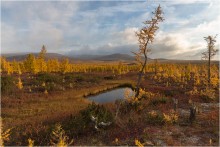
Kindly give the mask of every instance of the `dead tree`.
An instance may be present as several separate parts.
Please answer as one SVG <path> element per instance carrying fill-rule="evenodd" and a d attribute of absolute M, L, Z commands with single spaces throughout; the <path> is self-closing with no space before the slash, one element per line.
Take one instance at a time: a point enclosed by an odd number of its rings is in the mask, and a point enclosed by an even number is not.
<path fill-rule="evenodd" d="M 173 106 L 175 113 L 177 111 L 178 105 L 178 100 L 179 99 L 173 98 Z"/>
<path fill-rule="evenodd" d="M 202 55 L 202 59 L 204 59 L 208 60 L 207 68 L 208 72 L 208 78 L 207 76 L 208 80 L 208 86 L 210 86 L 211 69 L 211 59 L 217 54 L 218 50 L 219 49 L 215 49 L 215 44 L 217 35 L 214 37 L 212 36 L 204 37 L 205 41 L 206 39 L 207 44 L 207 48 L 208 50 L 202 53 L 203 57 Z"/>
<path fill-rule="evenodd" d="M 136 61 L 140 63 L 141 65 L 141 69 L 139 73 L 136 88 L 136 92 L 135 96 L 138 97 L 139 95 L 140 85 L 144 70 L 146 66 L 148 58 L 148 55 L 151 50 L 150 49 L 148 46 L 149 44 L 153 42 L 155 35 L 156 31 L 159 29 L 158 24 L 164 20 L 162 16 L 163 13 L 161 9 L 160 5 L 154 10 L 156 11 L 151 13 L 154 15 L 151 20 L 148 20 L 144 22 L 145 26 L 137 32 L 136 33 L 137 38 L 138 36 L 139 48 L 138 52 L 132 52 L 134 53 L 136 57 Z M 141 58 L 145 57 L 144 58 L 144 59 Z"/>
<path fill-rule="evenodd" d="M 189 121 L 191 124 L 195 121 L 196 117 L 196 106 L 193 104 L 190 108 L 190 112 Z"/>

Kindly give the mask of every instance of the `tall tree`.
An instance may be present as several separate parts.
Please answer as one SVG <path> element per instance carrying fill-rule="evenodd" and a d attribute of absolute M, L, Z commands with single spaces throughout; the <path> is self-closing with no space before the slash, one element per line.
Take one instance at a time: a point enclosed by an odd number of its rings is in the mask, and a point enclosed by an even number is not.
<path fill-rule="evenodd" d="M 207 48 L 208 50 L 202 53 L 202 58 L 208 60 L 207 71 L 208 69 L 208 78 L 207 76 L 208 80 L 208 85 L 210 86 L 211 69 L 211 59 L 217 54 L 218 50 L 219 49 L 215 49 L 215 45 L 217 34 L 215 37 L 211 36 L 205 37 L 204 38 L 207 43 Z"/>
<path fill-rule="evenodd" d="M 26 72 L 33 72 L 34 62 L 35 58 L 33 54 L 28 54 L 28 55 L 24 61 L 23 63 L 25 68 Z"/>
<path fill-rule="evenodd" d="M 69 60 L 70 59 L 66 58 L 61 61 L 61 65 L 60 69 L 61 67 L 61 71 L 64 75 L 65 73 L 70 71 L 70 67 Z"/>
<path fill-rule="evenodd" d="M 136 87 L 136 92 L 135 96 L 138 97 L 139 95 L 140 85 L 144 70 L 146 66 L 148 58 L 148 55 L 151 50 L 150 49 L 148 46 L 149 46 L 149 44 L 153 43 L 153 42 L 155 35 L 156 31 L 159 29 L 158 24 L 164 20 L 162 16 L 163 13 L 161 9 L 161 8 L 160 4 L 155 10 L 156 11 L 152 12 L 153 16 L 151 20 L 148 20 L 144 22 L 145 26 L 137 32 L 136 33 L 137 38 L 138 36 L 139 47 L 139 51 L 137 52 L 132 52 L 135 54 L 137 62 L 139 62 L 141 65 L 141 69 L 138 76 L 138 79 Z M 144 59 L 141 58 L 144 56 Z"/>
<path fill-rule="evenodd" d="M 45 72 L 47 69 L 46 63 L 45 60 L 46 53 L 47 51 L 45 46 L 43 45 L 41 50 L 38 56 L 37 63 L 39 65 L 40 69 L 41 72 Z"/>
<path fill-rule="evenodd" d="M 45 59 L 45 56 L 47 51 L 45 45 L 43 45 L 38 57 L 40 59 Z"/>
<path fill-rule="evenodd" d="M 30 72 L 34 74 L 38 73 L 39 71 L 39 67 L 37 61 L 38 60 L 34 58 L 36 57 L 32 54 L 28 54 L 28 55 L 24 61 L 23 64 L 23 70 L 26 72 Z"/>

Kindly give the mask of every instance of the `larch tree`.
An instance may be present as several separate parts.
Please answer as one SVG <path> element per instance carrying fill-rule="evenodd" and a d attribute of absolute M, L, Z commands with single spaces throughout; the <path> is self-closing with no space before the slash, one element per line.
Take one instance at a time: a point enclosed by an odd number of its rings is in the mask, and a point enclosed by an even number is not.
<path fill-rule="evenodd" d="M 16 84 L 19 90 L 20 88 L 20 91 L 23 87 L 23 84 L 20 77 L 18 79 L 18 83 Z"/>
<path fill-rule="evenodd" d="M 1 60 L 1 71 L 4 72 L 6 72 L 9 76 L 12 72 L 13 74 L 13 67 L 10 62 L 7 61 L 6 58 L 2 57 L 1 58 L 0 62 Z"/>
<path fill-rule="evenodd" d="M 11 64 L 12 64 L 14 74 L 15 73 L 19 73 L 17 74 L 21 75 L 21 71 L 19 62 L 18 62 L 14 60 Z"/>
<path fill-rule="evenodd" d="M 47 62 L 47 72 L 49 72 L 49 73 L 53 71 L 53 60 L 51 59 L 50 58 Z"/>
<path fill-rule="evenodd" d="M 47 66 L 45 61 L 45 57 L 47 52 L 46 47 L 43 45 L 41 50 L 38 56 L 37 63 L 40 68 L 40 71 L 43 72 L 47 71 Z"/>
<path fill-rule="evenodd" d="M 38 57 L 40 59 L 45 59 L 45 56 L 47 52 L 45 45 L 43 45 Z"/>
<path fill-rule="evenodd" d="M 7 68 L 7 62 L 5 58 L 6 57 L 0 57 L 1 67 L 0 65 L 1 69 L 1 72 L 5 72 Z"/>
<path fill-rule="evenodd" d="M 55 72 L 59 72 L 60 66 L 60 61 L 59 63 L 58 59 L 53 59 L 53 71 Z"/>
<path fill-rule="evenodd" d="M 207 74 L 208 78 L 207 76 L 208 80 L 208 84 L 210 87 L 211 72 L 211 59 L 217 54 L 218 50 L 219 49 L 215 49 L 215 46 L 217 34 L 215 37 L 211 36 L 205 37 L 204 38 L 207 43 L 207 51 L 206 51 L 202 53 L 202 58 L 208 60 L 207 68 L 208 76 Z"/>
<path fill-rule="evenodd" d="M 34 69 L 32 68 L 36 68 L 34 64 L 35 60 L 34 62 L 35 58 L 33 54 L 28 54 L 28 55 L 24 62 L 23 62 L 25 70 L 27 71 L 25 72 L 33 72 Z"/>
<path fill-rule="evenodd" d="M 144 22 L 145 26 L 142 28 L 137 32 L 136 33 L 137 38 L 138 36 L 139 48 L 138 52 L 132 52 L 135 54 L 136 60 L 141 65 L 141 69 L 139 72 L 138 79 L 136 87 L 136 92 L 135 96 L 138 97 L 139 95 L 141 81 L 144 71 L 145 68 L 147 63 L 148 57 L 148 55 L 151 50 L 149 47 L 149 44 L 152 44 L 155 36 L 156 31 L 159 29 L 158 24 L 159 26 L 159 22 L 161 22 L 164 20 L 162 15 L 163 13 L 160 5 L 154 10 L 156 11 L 152 12 L 153 16 L 151 19 Z M 145 57 L 144 58 L 144 59 L 141 58 Z"/>
<path fill-rule="evenodd" d="M 62 60 L 61 63 L 61 71 L 64 75 L 66 72 L 69 72 L 70 68 L 69 60 L 70 59 L 66 58 Z"/>

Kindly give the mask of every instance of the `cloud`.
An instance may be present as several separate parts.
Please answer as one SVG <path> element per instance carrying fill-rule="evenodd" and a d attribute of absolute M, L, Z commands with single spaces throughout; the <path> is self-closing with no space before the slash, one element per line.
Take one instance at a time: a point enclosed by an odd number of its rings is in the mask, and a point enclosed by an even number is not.
<path fill-rule="evenodd" d="M 170 6 L 175 5 L 181 5 L 179 4 L 183 5 L 189 4 L 193 4 L 197 3 L 195 4 L 202 3 L 209 3 L 213 0 L 168 0 L 163 2 L 167 3 L 166 4 Z"/>
<path fill-rule="evenodd" d="M 5 30 L 3 31 L 1 31 L 1 50 L 2 48 L 6 48 L 10 49 L 14 48 L 13 44 L 16 43 L 17 45 L 16 39 L 13 37 L 17 34 L 16 33 L 13 27 L 12 27 L 8 25 L 3 22 L 1 24 L 1 30 Z"/>
<path fill-rule="evenodd" d="M 47 45 L 49 50 L 58 50 L 64 42 L 63 31 L 47 23 L 41 22 L 35 22 L 30 28 L 30 30 L 32 30 L 28 36 L 27 41 L 31 48 L 35 48 L 35 47 L 40 45 L 43 44 Z M 24 43 L 26 42 L 25 40 Z"/>
<path fill-rule="evenodd" d="M 39 51 L 42 45 L 45 44 L 49 52 L 56 52 L 60 50 L 65 43 L 65 34 L 71 26 L 71 17 L 73 17 L 74 13 L 77 9 L 77 3 L 72 3 L 70 6 L 68 2 L 63 2 L 59 4 L 45 1 L 45 2 L 2 2 L 3 15 L 2 18 L 2 51 L 7 53 L 16 52 L 27 52 L 25 51 L 32 52 Z"/>
<path fill-rule="evenodd" d="M 91 53 L 94 54 L 129 53 L 138 49 L 138 43 L 134 32 L 143 27 L 143 22 L 151 17 L 151 12 L 156 8 L 159 3 L 158 1 L 120 2 L 115 1 L 85 2 L 68 1 L 56 2 L 49 1 L 39 2 L 7 2 L 3 1 L 1 6 L 2 10 L 2 46 L 1 50 L 4 52 L 39 51 L 42 45 L 45 44 L 49 52 L 85 54 Z M 155 40 L 152 46 L 152 53 L 150 56 L 154 58 L 165 58 L 200 59 L 200 54 L 206 47 L 206 43 L 203 38 L 205 36 L 218 34 L 217 30 L 220 25 L 220 16 L 218 12 L 220 8 L 218 1 L 177 0 L 179 1 L 166 1 L 160 2 L 164 13 L 165 21 L 159 25 L 160 28 L 156 35 Z"/>
<path fill-rule="evenodd" d="M 172 59 L 176 58 L 189 59 L 201 59 L 201 55 L 200 53 L 206 49 L 206 43 L 203 37 L 210 35 L 214 35 L 218 32 L 215 31 L 219 29 L 218 28 L 220 24 L 220 17 L 219 17 L 215 20 L 211 21 L 207 23 L 206 22 L 199 24 L 198 25 L 194 27 L 182 28 L 174 32 L 166 32 L 160 31 L 157 35 L 154 43 L 152 46 L 154 49 L 152 53 L 153 57 L 168 58 L 172 58 Z M 219 58 L 218 54 L 214 59 L 218 59 Z M 217 48 L 219 48 L 219 45 L 216 45 Z"/>
<path fill-rule="evenodd" d="M 105 45 L 94 48 L 93 48 L 88 45 L 83 46 L 79 49 L 75 49 L 74 51 L 74 49 L 68 52 L 66 55 L 73 56 L 82 55 L 86 54 L 84 55 L 105 55 L 117 53 L 132 54 L 132 51 L 135 51 L 138 47 L 138 46 L 134 44 L 122 45 L 117 45 L 113 46 L 113 45 L 109 43 L 110 44 L 105 44 Z"/>
<path fill-rule="evenodd" d="M 111 33 L 111 44 L 115 45 L 130 44 L 136 44 L 138 43 L 137 39 L 138 39 L 135 33 L 138 31 L 138 28 L 134 27 L 128 28 L 130 27 L 124 29 L 124 30 L 117 32 L 115 32 Z"/>

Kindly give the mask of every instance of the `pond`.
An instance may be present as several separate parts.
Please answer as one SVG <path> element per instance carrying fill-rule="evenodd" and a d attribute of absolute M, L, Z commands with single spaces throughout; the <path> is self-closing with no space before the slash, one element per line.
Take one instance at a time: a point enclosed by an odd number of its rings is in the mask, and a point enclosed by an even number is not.
<path fill-rule="evenodd" d="M 91 96 L 88 97 L 89 100 L 99 103 L 104 103 L 115 102 L 115 100 L 122 99 L 124 99 L 124 96 L 126 89 L 129 93 L 129 95 L 132 95 L 133 91 L 131 88 L 125 87 L 127 88 L 119 88 L 108 91 L 106 91 L 106 92 Z"/>

